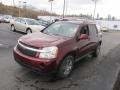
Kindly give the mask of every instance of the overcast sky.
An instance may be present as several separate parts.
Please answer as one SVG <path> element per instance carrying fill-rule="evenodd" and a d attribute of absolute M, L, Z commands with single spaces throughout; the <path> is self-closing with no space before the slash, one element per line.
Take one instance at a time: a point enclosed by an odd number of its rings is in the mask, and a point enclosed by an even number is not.
<path fill-rule="evenodd" d="M 78 14 L 82 13 L 85 14 L 89 14 L 89 15 L 93 14 L 94 6 L 94 2 L 91 0 L 66 0 L 67 4 L 67 7 L 66 14 Z M 98 4 L 97 2 L 96 16 L 98 12 L 101 15 L 99 16 L 106 17 L 107 17 L 109 13 L 110 14 L 118 18 L 120 18 L 120 14 L 119 10 L 120 6 L 120 0 L 99 0 Z M 18 1 L 26 1 L 27 3 L 27 5 L 31 5 L 37 8 L 43 10 L 41 9 L 45 10 L 50 11 L 50 2 L 49 4 L 48 0 L 15 0 L 15 4 L 18 5 Z M 64 0 L 54 0 L 53 5 L 53 10 L 55 13 L 62 14 L 63 4 Z M 0 0 L 1 1 L 5 4 L 9 5 L 13 4 L 12 1 L 14 0 Z"/>

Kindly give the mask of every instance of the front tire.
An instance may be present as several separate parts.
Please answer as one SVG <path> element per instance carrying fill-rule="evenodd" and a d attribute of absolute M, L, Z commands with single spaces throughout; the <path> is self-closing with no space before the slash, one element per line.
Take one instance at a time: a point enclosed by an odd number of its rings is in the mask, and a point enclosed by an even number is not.
<path fill-rule="evenodd" d="M 69 56 L 66 56 L 60 65 L 57 73 L 57 77 L 64 78 L 68 77 L 71 73 L 73 69 L 74 65 L 74 57 L 71 55 L 67 55 Z"/>
<path fill-rule="evenodd" d="M 26 32 L 26 34 L 31 34 L 32 32 L 32 30 L 31 29 L 27 29 Z"/>
<path fill-rule="evenodd" d="M 11 25 L 11 30 L 14 31 L 15 31 L 15 26 L 13 25 Z"/>
<path fill-rule="evenodd" d="M 97 57 L 100 53 L 101 45 L 98 45 L 94 52 L 92 54 L 93 57 Z"/>

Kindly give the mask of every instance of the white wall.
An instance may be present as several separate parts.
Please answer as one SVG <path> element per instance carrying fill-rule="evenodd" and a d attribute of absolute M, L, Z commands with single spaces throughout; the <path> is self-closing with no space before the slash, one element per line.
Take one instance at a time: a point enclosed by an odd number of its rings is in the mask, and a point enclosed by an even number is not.
<path fill-rule="evenodd" d="M 109 29 L 110 30 L 120 30 L 120 21 L 113 21 L 101 20 L 96 20 L 96 23 L 101 27 L 105 27 Z M 113 27 L 116 25 L 118 27 Z"/>

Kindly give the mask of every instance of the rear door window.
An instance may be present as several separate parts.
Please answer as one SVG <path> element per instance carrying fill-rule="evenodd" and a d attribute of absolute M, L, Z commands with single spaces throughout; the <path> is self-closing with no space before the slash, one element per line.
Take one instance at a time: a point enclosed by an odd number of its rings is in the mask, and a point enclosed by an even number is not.
<path fill-rule="evenodd" d="M 22 19 L 19 21 L 23 24 L 25 24 L 26 23 L 24 19 Z"/>
<path fill-rule="evenodd" d="M 20 23 L 20 19 L 18 18 L 16 19 L 15 20 L 15 21 Z"/>

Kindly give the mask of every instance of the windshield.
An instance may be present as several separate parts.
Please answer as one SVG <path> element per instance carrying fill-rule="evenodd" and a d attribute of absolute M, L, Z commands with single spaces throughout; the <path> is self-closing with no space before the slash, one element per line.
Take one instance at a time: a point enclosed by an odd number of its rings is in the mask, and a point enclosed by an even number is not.
<path fill-rule="evenodd" d="M 27 24 L 30 25 L 40 25 L 38 21 L 33 19 L 26 19 Z"/>
<path fill-rule="evenodd" d="M 12 16 L 6 16 L 8 15 L 4 16 L 4 18 L 8 19 L 12 19 Z"/>
<path fill-rule="evenodd" d="M 80 25 L 76 24 L 65 22 L 57 22 L 51 25 L 43 31 L 43 33 L 55 35 L 64 36 L 69 37 L 73 37 L 77 31 L 77 30 L 79 26 Z"/>

